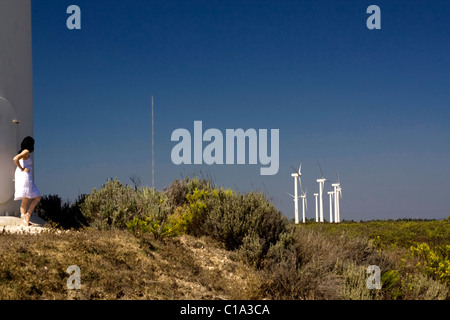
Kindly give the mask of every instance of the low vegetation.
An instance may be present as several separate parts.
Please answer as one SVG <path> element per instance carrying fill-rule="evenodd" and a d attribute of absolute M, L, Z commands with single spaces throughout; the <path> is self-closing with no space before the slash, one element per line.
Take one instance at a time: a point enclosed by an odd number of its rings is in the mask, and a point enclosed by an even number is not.
<path fill-rule="evenodd" d="M 391 257 L 396 262 L 393 269 L 385 275 L 385 280 L 390 275 L 395 278 L 394 282 L 403 288 L 402 292 L 415 291 L 414 280 L 417 279 L 421 283 L 427 279 L 433 280 L 448 289 L 450 282 L 450 219 L 438 220 L 420 220 L 405 219 L 401 220 L 374 221 L 354 223 L 350 222 L 338 224 L 310 224 L 306 226 L 328 235 L 343 236 L 350 239 L 361 238 L 367 239 L 380 254 Z"/>
<path fill-rule="evenodd" d="M 309 223 L 296 226 L 285 218 L 261 192 L 242 193 L 216 186 L 210 180 L 188 178 L 174 181 L 166 190 L 160 191 L 146 187 L 125 185 L 117 180 L 109 180 L 101 188 L 81 197 L 72 205 L 62 203 L 58 196 L 45 196 L 37 210 L 42 217 L 52 222 L 54 228 L 50 232 L 38 235 L 22 235 L 0 234 L 2 260 L 0 262 L 0 299 L 38 299 L 67 298 L 90 299 L 449 299 L 450 258 L 450 220 L 434 221 L 392 221 L 348 222 L 337 224 L 325 224 Z M 83 270 L 82 290 L 74 291 L 65 289 L 66 267 L 75 264 Z M 377 265 L 381 271 L 381 289 L 368 290 L 366 282 L 368 278 L 367 269 L 369 265 Z M 71 230 L 67 232 L 53 232 L 58 229 Z"/>

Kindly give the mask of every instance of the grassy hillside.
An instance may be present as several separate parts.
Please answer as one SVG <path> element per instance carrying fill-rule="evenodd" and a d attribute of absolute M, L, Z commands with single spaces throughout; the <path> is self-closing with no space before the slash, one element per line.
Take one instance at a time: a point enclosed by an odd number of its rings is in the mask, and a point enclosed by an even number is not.
<path fill-rule="evenodd" d="M 0 259 L 0 299 L 149 299 L 153 300 L 166 299 L 253 299 L 257 293 L 251 292 L 259 281 L 258 275 L 252 272 L 248 266 L 230 259 L 228 252 L 208 239 L 191 237 L 187 235 L 159 240 L 144 238 L 137 238 L 127 231 L 102 231 L 89 229 L 64 233 L 52 232 L 36 235 L 1 234 Z M 67 281 L 69 275 L 66 271 L 69 265 L 79 265 L 81 273 L 81 290 L 67 290 Z"/>
<path fill-rule="evenodd" d="M 326 224 L 309 223 L 295 226 L 276 210 L 263 194 L 251 192 L 244 194 L 214 186 L 211 182 L 198 179 L 175 180 L 170 187 L 163 191 L 125 185 L 116 180 L 109 181 L 100 189 L 79 198 L 74 205 L 63 204 L 57 196 L 45 197 L 37 210 L 42 217 L 51 221 L 55 229 L 39 235 L 24 235 L 0 234 L 0 299 L 449 299 L 449 238 L 450 227 L 449 220 L 437 221 L 377 221 L 356 223 Z M 368 265 L 378 265 L 381 271 L 382 289 L 369 290 L 365 284 L 368 276 L 366 272 Z M 66 283 L 69 276 L 65 270 L 71 265 L 78 265 L 81 270 L 81 290 L 67 290 Z"/>

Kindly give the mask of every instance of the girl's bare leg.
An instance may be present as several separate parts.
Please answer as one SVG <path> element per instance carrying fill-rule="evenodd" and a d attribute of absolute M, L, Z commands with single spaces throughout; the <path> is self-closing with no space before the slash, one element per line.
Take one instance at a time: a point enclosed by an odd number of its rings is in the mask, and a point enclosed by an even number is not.
<path fill-rule="evenodd" d="M 21 204 L 20 207 L 20 211 L 21 215 L 22 223 L 23 224 L 27 226 L 29 225 L 29 221 L 30 220 L 26 221 L 26 217 L 27 209 L 30 199 L 28 198 L 22 198 Z"/>
<path fill-rule="evenodd" d="M 30 221 L 31 215 L 34 209 L 41 199 L 41 197 L 37 197 L 33 199 L 32 200 L 30 204 L 26 215 L 26 220 L 28 226 Z"/>

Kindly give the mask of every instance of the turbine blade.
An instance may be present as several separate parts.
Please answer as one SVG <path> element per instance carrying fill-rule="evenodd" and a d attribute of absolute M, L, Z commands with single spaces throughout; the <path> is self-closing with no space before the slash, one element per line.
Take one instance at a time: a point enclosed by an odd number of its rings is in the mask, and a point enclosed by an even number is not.
<path fill-rule="evenodd" d="M 321 177 L 324 178 L 324 177 L 321 165 L 319 160 L 318 159 L 318 163 L 321 174 Z"/>
<path fill-rule="evenodd" d="M 299 174 L 301 174 L 302 163 L 301 161 L 299 168 Z"/>
<path fill-rule="evenodd" d="M 295 199 L 295 196 L 289 193 L 286 193 L 289 195 Z"/>
<path fill-rule="evenodd" d="M 301 193 L 303 194 L 302 184 L 301 180 L 301 176 L 298 177 L 298 178 L 300 186 Z"/>

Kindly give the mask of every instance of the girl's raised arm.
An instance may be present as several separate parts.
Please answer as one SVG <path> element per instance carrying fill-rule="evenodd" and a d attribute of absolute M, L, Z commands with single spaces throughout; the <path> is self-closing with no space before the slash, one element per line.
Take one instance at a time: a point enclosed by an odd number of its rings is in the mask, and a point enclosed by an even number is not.
<path fill-rule="evenodd" d="M 27 150 L 23 150 L 23 151 L 14 157 L 13 160 L 17 167 L 22 171 L 29 172 L 29 169 L 27 168 L 23 168 L 20 164 L 19 160 L 24 158 L 28 158 L 29 156 L 29 151 Z"/>

